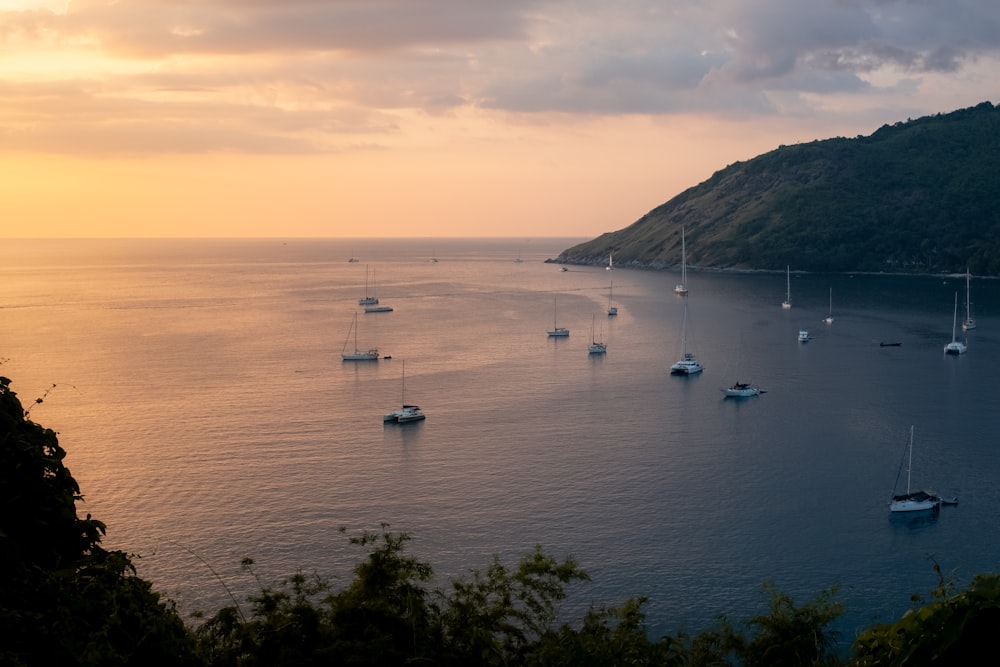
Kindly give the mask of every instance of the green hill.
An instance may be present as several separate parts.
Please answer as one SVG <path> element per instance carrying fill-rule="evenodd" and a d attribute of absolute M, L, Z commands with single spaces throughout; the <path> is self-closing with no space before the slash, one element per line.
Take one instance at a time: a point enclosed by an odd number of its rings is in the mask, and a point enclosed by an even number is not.
<path fill-rule="evenodd" d="M 574 264 L 603 264 L 612 251 L 616 265 L 659 268 L 677 266 L 681 260 L 681 229 L 685 229 L 688 266 L 717 269 L 783 270 L 787 264 L 798 270 L 822 272 L 964 272 L 967 265 L 975 275 L 1000 275 L 1000 109 L 985 101 L 974 107 L 884 126 L 868 136 L 829 139 L 782 147 L 745 162 L 736 162 L 656 208 L 627 227 L 567 249 L 553 261 Z"/>

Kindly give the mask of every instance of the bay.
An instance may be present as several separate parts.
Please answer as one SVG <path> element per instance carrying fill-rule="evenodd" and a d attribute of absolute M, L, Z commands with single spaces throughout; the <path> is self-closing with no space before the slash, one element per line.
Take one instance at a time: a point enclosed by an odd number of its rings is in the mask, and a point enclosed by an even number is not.
<path fill-rule="evenodd" d="M 688 272 L 688 344 L 707 369 L 696 378 L 669 377 L 666 369 L 679 357 L 683 299 L 672 294 L 677 272 L 559 266 L 543 262 L 581 239 L 215 240 L 7 240 L 0 249 L 0 369 L 28 407 L 34 420 L 56 430 L 86 501 L 79 508 L 109 524 L 105 545 L 138 554 L 139 571 L 186 612 L 215 610 L 258 586 L 239 560 L 252 556 L 257 574 L 268 583 L 302 570 L 346 579 L 360 554 L 337 529 L 353 534 L 388 524 L 413 536 L 412 553 L 433 564 L 440 580 L 488 565 L 495 553 L 510 563 L 539 544 L 553 556 L 573 555 L 592 576 L 564 605 L 569 617 L 593 602 L 615 604 L 632 595 L 646 595 L 650 634 L 704 630 L 719 613 L 741 620 L 767 608 L 760 584 L 768 580 L 801 602 L 835 583 L 848 610 L 838 627 L 848 642 L 858 628 L 900 617 L 914 592 L 927 596 L 938 583 L 934 562 L 958 585 L 997 567 L 997 406 L 998 292 L 995 281 L 975 279 L 972 288 L 979 328 L 969 333 L 969 353 L 946 358 L 955 294 L 964 295 L 963 277 L 792 274 L 792 308 L 784 311 L 785 274 Z M 962 500 L 931 517 L 889 518 L 887 507 L 911 425 L 915 426 L 914 483 Z M 346 363 L 339 356 L 356 311 L 360 347 L 375 345 L 392 360 Z M 385 426 L 380 416 L 401 403 L 403 361 L 406 401 L 422 405 L 426 422 Z M 759 383 L 767 393 L 750 399 L 725 399 L 720 389 L 739 379 Z M 393 313 L 362 313 L 366 268 L 377 296 Z M 603 357 L 586 353 L 594 320 L 609 348 Z M 555 308 L 569 339 L 549 339 Z M 610 284 L 619 316 L 606 317 Z M 810 330 L 810 343 L 797 342 L 799 328 Z"/>

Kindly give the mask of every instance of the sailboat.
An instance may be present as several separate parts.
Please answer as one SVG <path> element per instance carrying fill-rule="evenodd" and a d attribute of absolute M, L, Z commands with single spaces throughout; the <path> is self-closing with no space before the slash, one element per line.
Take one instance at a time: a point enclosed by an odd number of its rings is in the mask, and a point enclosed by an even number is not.
<path fill-rule="evenodd" d="M 569 336 L 569 332 L 568 328 L 562 327 L 557 326 L 556 315 L 556 309 L 555 298 L 554 301 L 554 329 L 547 332 L 549 337 L 565 337 Z"/>
<path fill-rule="evenodd" d="M 376 296 L 368 294 L 368 281 L 369 269 L 367 265 L 366 266 L 365 296 L 359 299 L 358 303 L 363 306 L 367 305 L 378 304 L 378 299 Z"/>
<path fill-rule="evenodd" d="M 967 350 L 966 344 L 957 340 L 956 336 L 957 332 L 957 312 L 958 304 L 956 291 L 955 296 L 955 304 L 953 320 L 953 334 L 951 342 L 944 346 L 944 350 L 945 354 L 959 355 L 964 354 Z"/>
<path fill-rule="evenodd" d="M 609 289 L 609 294 L 607 314 L 609 316 L 617 316 L 618 312 L 618 308 L 612 305 L 613 286 L 613 282 L 612 280 Z"/>
<path fill-rule="evenodd" d="M 602 354 L 606 353 L 607 345 L 602 341 L 596 340 L 594 333 L 594 323 L 592 319 L 592 331 L 591 342 L 588 349 L 590 354 Z M 603 337 L 603 330 L 602 332 L 602 339 Z"/>
<path fill-rule="evenodd" d="M 421 410 L 419 406 L 413 405 L 407 405 L 405 402 L 405 362 L 403 362 L 401 395 L 402 399 L 402 405 L 401 409 L 391 411 L 383 416 L 383 422 L 405 423 L 423 420 L 427 417 Z"/>
<path fill-rule="evenodd" d="M 688 295 L 686 267 L 686 248 L 684 227 L 682 230 L 682 265 L 681 282 L 674 287 L 674 292 L 679 295 L 684 296 Z"/>
<path fill-rule="evenodd" d="M 970 285 L 971 277 L 967 266 L 966 279 L 966 317 L 962 324 L 963 331 L 971 330 L 976 328 L 976 323 L 971 313 Z"/>
<path fill-rule="evenodd" d="M 834 320 L 832 313 L 832 286 L 829 293 L 830 294 L 829 299 L 829 315 L 823 320 L 827 324 L 831 324 Z"/>
<path fill-rule="evenodd" d="M 378 292 L 375 285 L 374 274 L 374 270 L 372 271 L 373 281 L 373 295 L 371 298 L 375 300 L 368 305 L 365 305 L 364 310 L 365 313 L 392 312 L 393 308 L 390 306 L 382 305 L 378 305 L 379 303 L 377 296 L 373 296 Z"/>
<path fill-rule="evenodd" d="M 609 271 L 613 270 L 613 253 L 609 253 L 609 259 L 608 264 L 605 268 Z"/>
<path fill-rule="evenodd" d="M 913 437 L 913 426 L 911 425 L 909 441 L 907 449 L 904 453 L 904 458 L 901 462 L 899 471 L 897 475 L 897 483 L 902 470 L 903 461 L 907 461 L 907 488 L 905 494 L 895 494 L 895 487 L 893 497 L 889 504 L 889 512 L 908 512 L 936 510 L 941 506 L 941 500 L 936 494 L 920 490 L 912 491 L 910 487 L 911 480 Z"/>
<path fill-rule="evenodd" d="M 790 267 L 786 265 L 786 299 L 782 303 L 782 309 L 791 309 L 790 288 Z"/>
<path fill-rule="evenodd" d="M 379 353 L 377 348 L 371 348 L 366 351 L 362 351 L 358 348 L 357 341 L 357 312 L 355 311 L 353 320 L 342 350 L 342 360 L 347 361 L 367 361 L 378 360 Z M 347 346 L 351 339 L 352 331 L 354 336 L 354 353 L 347 352 Z"/>
<path fill-rule="evenodd" d="M 681 343 L 682 355 L 680 359 L 670 367 L 670 375 L 693 375 L 699 373 L 703 370 L 703 366 L 699 363 L 693 353 L 687 351 L 687 339 L 686 335 L 687 325 L 687 301 L 685 301 L 682 322 L 682 330 Z"/>

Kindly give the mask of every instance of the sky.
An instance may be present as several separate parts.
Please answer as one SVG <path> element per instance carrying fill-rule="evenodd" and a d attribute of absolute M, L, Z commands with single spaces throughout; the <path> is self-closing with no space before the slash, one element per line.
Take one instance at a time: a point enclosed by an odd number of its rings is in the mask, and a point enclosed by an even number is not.
<path fill-rule="evenodd" d="M 0 238 L 105 237 L 591 237 L 623 227 L 724 167 L 786 144 L 871 134 L 883 125 L 1000 100 L 1000 3 L 995 0 L 54 0 L 0 0 Z"/>

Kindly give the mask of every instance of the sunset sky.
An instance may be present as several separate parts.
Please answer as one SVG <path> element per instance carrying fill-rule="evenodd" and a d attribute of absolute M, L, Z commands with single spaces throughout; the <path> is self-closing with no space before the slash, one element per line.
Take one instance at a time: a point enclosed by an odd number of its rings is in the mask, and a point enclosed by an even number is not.
<path fill-rule="evenodd" d="M 71 0 L 0 0 L 0 237 L 212 237 L 591 236 L 621 228 L 721 168 L 786 144 L 871 133 L 884 124 L 1000 100 L 1000 4 L 994 0 Z"/>

